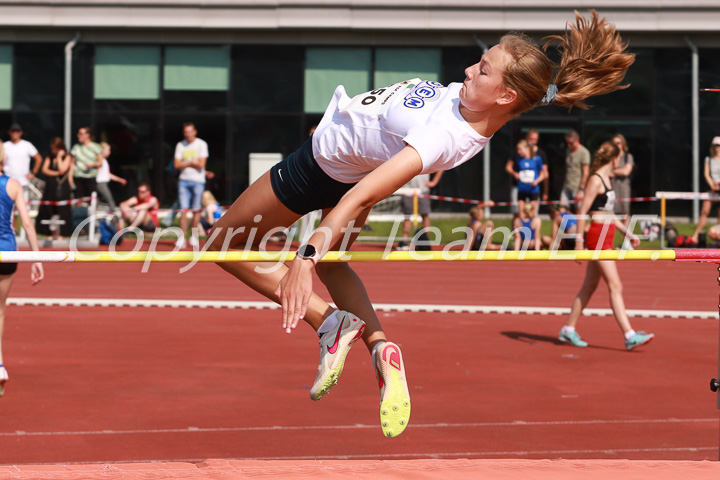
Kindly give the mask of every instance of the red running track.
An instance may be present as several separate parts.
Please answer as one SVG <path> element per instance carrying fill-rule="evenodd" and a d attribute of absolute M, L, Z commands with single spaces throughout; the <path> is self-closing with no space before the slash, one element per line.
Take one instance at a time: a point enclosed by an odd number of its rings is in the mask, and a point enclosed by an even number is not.
<path fill-rule="evenodd" d="M 288 336 L 281 331 L 278 311 L 174 308 L 8 307 L 4 351 L 11 378 L 0 404 L 0 463 L 12 465 L 85 462 L 200 461 L 210 458 L 271 460 L 464 458 L 475 459 L 502 458 L 541 459 L 572 458 L 695 460 L 718 458 L 718 409 L 707 383 L 717 374 L 718 328 L 717 320 L 634 318 L 634 328 L 656 332 L 657 339 L 641 351 L 624 352 L 621 333 L 611 317 L 583 318 L 579 328 L 592 347 L 582 350 L 558 344 L 555 338 L 564 318 L 553 316 L 410 313 L 380 313 L 389 336 L 403 348 L 413 403 L 412 421 L 403 436 L 385 440 L 378 425 L 378 391 L 367 350 L 357 345 L 350 354 L 340 384 L 318 403 L 307 398 L 317 363 L 316 339 L 311 329 L 303 328 Z M 584 266 L 566 262 L 484 263 L 356 264 L 374 301 L 381 303 L 568 306 L 584 276 Z M 31 289 L 27 284 L 28 266 L 21 266 L 11 295 L 78 298 L 261 299 L 214 265 L 200 265 L 180 275 L 176 264 L 155 264 L 143 275 L 138 264 L 48 265 L 46 282 Z M 620 265 L 628 309 L 715 310 L 718 297 L 715 265 L 627 262 Z M 608 307 L 603 284 L 589 307 Z"/>

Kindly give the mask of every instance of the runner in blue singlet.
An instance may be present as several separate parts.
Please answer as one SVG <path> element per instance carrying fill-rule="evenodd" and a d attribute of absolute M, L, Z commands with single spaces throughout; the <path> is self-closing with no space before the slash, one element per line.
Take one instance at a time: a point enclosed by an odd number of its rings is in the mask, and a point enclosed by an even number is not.
<path fill-rule="evenodd" d="M 16 251 L 17 247 L 13 225 L 13 207 L 16 206 L 32 250 L 39 251 L 36 233 L 25 203 L 22 186 L 16 181 L 3 174 L 0 178 L 0 251 Z M 7 371 L 3 365 L 2 348 L 2 337 L 4 326 L 6 300 L 17 268 L 17 263 L 0 263 L 0 398 L 4 393 L 4 386 L 8 379 Z M 33 286 L 43 279 L 44 275 L 42 263 L 33 263 L 31 267 L 31 282 Z"/>

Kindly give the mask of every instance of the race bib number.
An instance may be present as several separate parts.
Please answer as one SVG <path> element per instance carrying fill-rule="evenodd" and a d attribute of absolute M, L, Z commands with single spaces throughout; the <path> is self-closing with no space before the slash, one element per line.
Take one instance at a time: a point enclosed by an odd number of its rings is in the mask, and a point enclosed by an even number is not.
<path fill-rule="evenodd" d="M 519 173 L 519 181 L 522 183 L 530 184 L 534 182 L 535 178 L 535 173 L 537 173 L 533 170 L 521 170 Z"/>
<path fill-rule="evenodd" d="M 355 96 L 342 111 L 352 111 L 370 115 L 380 116 L 386 111 L 394 101 L 403 97 L 420 82 L 420 79 L 413 79 L 380 88 L 361 94 Z"/>

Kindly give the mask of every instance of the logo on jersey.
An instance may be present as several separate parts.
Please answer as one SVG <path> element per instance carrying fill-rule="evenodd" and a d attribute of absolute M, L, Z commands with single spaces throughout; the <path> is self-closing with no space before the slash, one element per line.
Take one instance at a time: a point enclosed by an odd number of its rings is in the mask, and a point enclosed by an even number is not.
<path fill-rule="evenodd" d="M 417 109 L 424 107 L 427 101 L 433 101 L 439 98 L 439 89 L 444 87 L 443 85 L 437 82 L 423 81 L 415 89 L 404 98 L 404 106 L 408 108 Z"/>

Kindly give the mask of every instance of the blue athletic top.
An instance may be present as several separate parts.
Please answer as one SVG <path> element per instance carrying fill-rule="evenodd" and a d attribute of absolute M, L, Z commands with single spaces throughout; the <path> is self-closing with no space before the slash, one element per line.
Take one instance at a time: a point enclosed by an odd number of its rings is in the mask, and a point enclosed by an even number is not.
<path fill-rule="evenodd" d="M 473 241 L 471 248 L 471 250 L 477 250 L 481 247 L 482 241 L 484 237 L 483 232 L 481 227 L 477 232 Z M 471 225 L 472 226 L 473 226 L 480 220 L 472 220 Z"/>
<path fill-rule="evenodd" d="M 532 218 L 527 220 L 520 218 L 522 226 L 519 232 L 523 242 L 527 240 L 533 240 L 535 233 L 531 226 L 533 220 Z M 528 234 L 527 232 L 531 232 Z"/>
<path fill-rule="evenodd" d="M 543 166 L 542 158 L 538 155 L 531 158 L 516 158 L 514 168 L 519 174 L 518 186 L 517 184 L 519 194 L 539 194 L 540 190 L 540 185 L 532 186 L 532 184 L 539 176 Z"/>
<path fill-rule="evenodd" d="M 15 232 L 12 226 L 14 202 L 7 194 L 7 184 L 9 177 L 4 174 L 0 176 L 0 251 L 12 251 L 17 250 Z"/>
<path fill-rule="evenodd" d="M 215 209 L 213 212 L 213 219 L 216 221 L 221 218 L 222 214 L 222 211 L 221 207 L 218 203 L 214 203 L 215 207 Z"/>
<path fill-rule="evenodd" d="M 563 220 L 564 220 L 564 228 L 563 233 L 577 225 L 577 220 L 575 216 L 569 212 L 563 212 L 559 214 L 561 218 L 560 227 L 563 227 Z M 567 217 L 567 220 L 564 219 Z"/>

